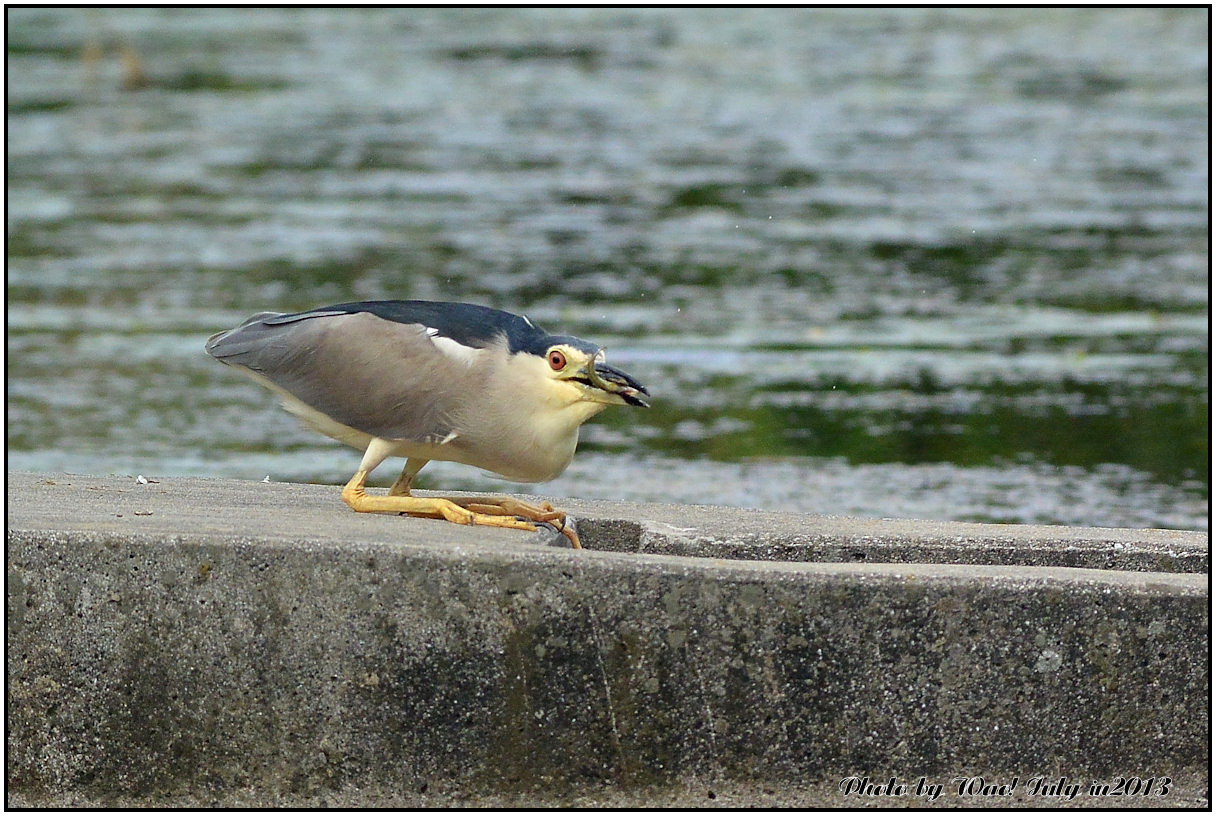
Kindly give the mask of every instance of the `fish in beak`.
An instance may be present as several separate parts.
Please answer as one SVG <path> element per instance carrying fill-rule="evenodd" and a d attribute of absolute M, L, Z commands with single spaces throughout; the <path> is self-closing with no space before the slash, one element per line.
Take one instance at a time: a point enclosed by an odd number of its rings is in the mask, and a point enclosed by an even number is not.
<path fill-rule="evenodd" d="M 603 362 L 594 361 L 587 367 L 587 377 L 594 386 L 610 394 L 616 395 L 626 404 L 638 407 L 650 407 L 643 395 L 649 396 L 649 392 L 644 385 L 628 374 Z"/>

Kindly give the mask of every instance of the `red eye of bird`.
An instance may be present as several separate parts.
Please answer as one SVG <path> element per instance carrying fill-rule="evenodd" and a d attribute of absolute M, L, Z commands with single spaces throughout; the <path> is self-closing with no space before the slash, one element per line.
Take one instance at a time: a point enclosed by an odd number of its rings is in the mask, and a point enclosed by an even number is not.
<path fill-rule="evenodd" d="M 548 362 L 551 368 L 556 371 L 559 371 L 565 368 L 567 361 L 565 356 L 561 351 L 553 350 L 548 353 Z"/>

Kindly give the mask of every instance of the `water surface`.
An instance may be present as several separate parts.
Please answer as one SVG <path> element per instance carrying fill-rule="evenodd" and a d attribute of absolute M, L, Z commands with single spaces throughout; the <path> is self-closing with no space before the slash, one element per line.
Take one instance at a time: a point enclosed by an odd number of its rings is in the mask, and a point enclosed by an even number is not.
<path fill-rule="evenodd" d="M 586 427 L 575 464 L 557 481 L 530 489 L 552 495 L 715 503 L 853 515 L 1207 529 L 1210 503 L 1207 10 L 181 10 L 16 9 L 8 11 L 8 467 L 33 470 L 346 482 L 360 456 L 297 426 L 263 391 L 202 353 L 204 338 L 254 313 L 368 298 L 456 298 L 525 312 L 540 325 L 596 340 L 655 394 L 651 411 L 608 411 Z M 422 475 L 423 488 L 519 489 L 466 467 L 433 463 Z"/>

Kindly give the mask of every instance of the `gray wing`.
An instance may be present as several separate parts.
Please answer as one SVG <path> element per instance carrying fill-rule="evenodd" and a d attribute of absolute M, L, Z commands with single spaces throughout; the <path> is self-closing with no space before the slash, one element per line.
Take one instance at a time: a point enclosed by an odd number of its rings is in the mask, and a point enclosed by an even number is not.
<path fill-rule="evenodd" d="M 455 362 L 435 345 L 424 326 L 387 321 L 368 313 L 322 312 L 288 315 L 265 312 L 254 316 L 236 328 L 209 338 L 205 350 L 221 362 L 249 369 L 339 423 L 377 437 L 437 443 L 457 431 L 450 419 L 453 389 L 476 388 L 473 367 Z"/>

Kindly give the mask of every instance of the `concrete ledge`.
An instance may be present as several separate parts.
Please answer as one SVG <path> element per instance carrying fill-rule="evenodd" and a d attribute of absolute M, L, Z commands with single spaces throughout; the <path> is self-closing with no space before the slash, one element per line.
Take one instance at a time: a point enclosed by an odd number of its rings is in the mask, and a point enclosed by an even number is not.
<path fill-rule="evenodd" d="M 8 480 L 8 793 L 10 805 L 436 806 L 450 804 L 923 805 L 913 789 L 919 776 L 945 787 L 937 805 L 1207 806 L 1209 760 L 1208 537 L 1197 533 L 873 521 L 701 507 L 569 502 L 588 550 L 580 553 L 551 546 L 561 537 L 349 512 L 333 487 L 184 479 L 111 478 L 11 473 Z M 1121 777 L 1171 777 L 1167 792 L 1130 800 L 1089 794 L 1089 785 Z M 839 782 L 852 775 L 911 784 L 905 793 L 845 794 Z M 1068 800 L 1030 791 L 1035 776 L 1081 783 L 1085 791 Z M 952 778 L 980 776 L 994 785 L 1019 779 L 1009 792 L 957 794 Z"/>

